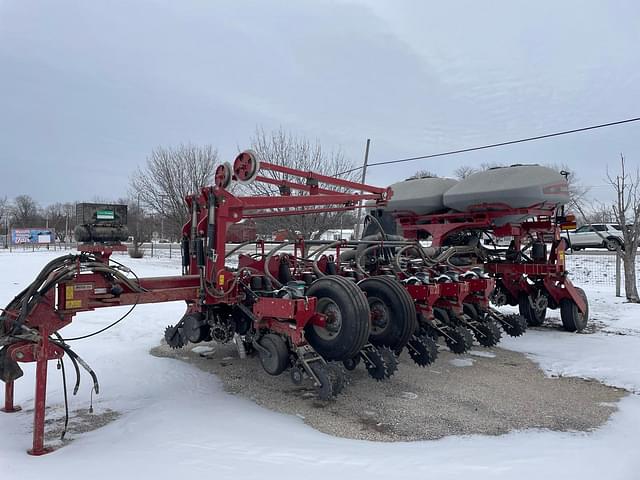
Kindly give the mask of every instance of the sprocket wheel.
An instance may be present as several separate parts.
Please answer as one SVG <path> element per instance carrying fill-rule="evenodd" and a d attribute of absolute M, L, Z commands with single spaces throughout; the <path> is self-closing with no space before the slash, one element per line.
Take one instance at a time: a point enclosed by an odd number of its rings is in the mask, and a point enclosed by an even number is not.
<path fill-rule="evenodd" d="M 518 314 L 510 314 L 504 316 L 503 321 L 501 322 L 503 330 L 510 336 L 515 337 L 522 336 L 526 331 L 527 327 L 527 323 L 526 319 L 522 316 Z"/>
<path fill-rule="evenodd" d="M 452 328 L 447 331 L 447 337 L 445 337 L 445 342 L 450 350 L 454 353 L 458 354 L 462 354 L 471 349 L 473 345 L 473 338 L 470 332 L 464 327 L 458 325 Z"/>
<path fill-rule="evenodd" d="M 181 329 L 178 325 L 174 326 L 170 325 L 165 328 L 164 336 L 165 340 L 170 348 L 174 349 L 183 348 L 187 343 Z"/>
<path fill-rule="evenodd" d="M 385 378 L 389 378 L 397 371 L 398 367 L 398 359 L 394 352 L 391 348 L 387 347 L 378 347 L 381 353 L 384 362 L 385 368 Z"/>
<path fill-rule="evenodd" d="M 498 325 L 492 320 L 487 320 L 487 321 L 479 323 L 475 326 L 476 330 L 474 332 L 477 341 L 483 346 L 488 347 L 492 347 L 498 344 L 501 338 L 501 331 Z"/>
<path fill-rule="evenodd" d="M 317 378 L 320 384 L 316 386 L 316 392 L 320 400 L 327 400 L 331 399 L 334 395 L 333 384 L 329 370 L 325 364 L 317 362 L 313 362 L 315 364 L 310 367 Z"/>
<path fill-rule="evenodd" d="M 386 373 L 386 367 L 384 359 L 380 350 L 374 347 L 366 349 L 366 352 L 364 358 L 364 363 L 368 373 L 370 377 L 377 381 L 381 381 L 385 379 Z"/>
<path fill-rule="evenodd" d="M 337 396 L 343 391 L 345 384 L 345 376 L 344 372 L 340 366 L 330 362 L 327 366 L 331 380 L 333 392 L 333 396 Z"/>
<path fill-rule="evenodd" d="M 427 335 L 421 335 L 419 336 L 413 335 L 408 344 L 408 352 L 410 357 L 418 366 L 425 367 L 431 364 L 436 360 L 438 352 L 437 345 L 433 338 Z"/>

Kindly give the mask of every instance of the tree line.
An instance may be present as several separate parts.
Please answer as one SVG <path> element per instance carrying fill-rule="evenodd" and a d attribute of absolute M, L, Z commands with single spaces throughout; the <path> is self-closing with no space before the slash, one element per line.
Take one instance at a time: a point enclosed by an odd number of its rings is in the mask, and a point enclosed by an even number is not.
<path fill-rule="evenodd" d="M 215 168 L 220 162 L 217 150 L 211 145 L 200 146 L 184 144 L 173 147 L 159 147 L 153 150 L 143 165 L 137 168 L 130 177 L 128 198 L 119 199 L 114 203 L 126 203 L 129 207 L 128 224 L 131 235 L 139 241 L 150 241 L 153 231 L 172 240 L 180 239 L 182 225 L 189 216 L 184 198 L 206 185 L 212 184 Z M 578 175 L 564 165 L 546 165 L 568 175 L 570 202 L 566 209 L 576 215 L 580 224 L 611 222 L 623 226 L 623 241 L 619 251 L 624 261 L 627 299 L 639 302 L 635 274 L 635 260 L 640 237 L 640 173 L 638 167 L 630 168 L 622 155 L 616 172 L 607 170 L 606 180 L 614 195 L 614 201 L 608 202 L 586 199 L 590 189 L 582 184 Z M 249 141 L 250 148 L 257 152 L 262 161 L 332 176 L 354 168 L 353 163 L 347 159 L 339 149 L 328 150 L 319 143 L 280 129 L 268 133 L 258 128 Z M 20 195 L 11 201 L 0 197 L 0 233 L 6 233 L 6 227 L 53 227 L 59 240 L 63 240 L 75 225 L 75 203 L 55 203 L 42 208 L 30 195 Z M 344 212 L 327 212 L 259 219 L 256 223 L 257 232 L 263 236 L 268 236 L 277 231 L 284 231 L 291 237 L 316 238 L 329 229 L 350 228 L 355 222 L 354 215 Z M 280 193 L 275 185 L 255 184 L 231 186 L 238 195 L 271 195 Z M 463 179 L 477 172 L 505 165 L 486 162 L 475 165 L 462 165 L 453 172 L 456 178 Z M 412 177 L 439 176 L 428 170 L 419 170 Z M 360 173 L 354 171 L 340 176 L 346 179 L 357 181 Z M 271 178 L 290 180 L 286 175 L 269 171 Z"/>

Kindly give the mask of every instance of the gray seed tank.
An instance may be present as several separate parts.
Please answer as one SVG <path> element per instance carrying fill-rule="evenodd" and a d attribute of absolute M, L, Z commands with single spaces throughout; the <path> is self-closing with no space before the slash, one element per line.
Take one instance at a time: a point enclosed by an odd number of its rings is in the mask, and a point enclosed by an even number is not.
<path fill-rule="evenodd" d="M 446 208 L 443 202 L 443 194 L 458 183 L 456 180 L 450 178 L 428 177 L 418 178 L 410 179 L 389 185 L 393 192 L 392 196 L 384 210 L 387 212 L 406 212 L 418 215 L 425 215 L 441 211 Z"/>
<path fill-rule="evenodd" d="M 548 208 L 568 203 L 569 199 L 568 183 L 565 177 L 558 172 L 550 168 L 537 165 L 515 165 L 508 167 L 498 167 L 474 174 L 461 181 L 443 194 L 443 202 L 446 207 L 459 211 L 466 211 L 476 209 L 527 208 L 532 207 Z"/>

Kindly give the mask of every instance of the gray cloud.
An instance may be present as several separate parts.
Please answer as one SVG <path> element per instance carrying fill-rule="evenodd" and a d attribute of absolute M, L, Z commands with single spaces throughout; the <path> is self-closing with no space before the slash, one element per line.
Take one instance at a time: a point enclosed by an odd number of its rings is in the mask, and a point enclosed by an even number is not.
<path fill-rule="evenodd" d="M 130 174 L 154 146 L 189 142 L 214 144 L 226 160 L 245 144 L 257 125 L 269 129 L 281 126 L 341 149 L 359 163 L 366 137 L 373 138 L 372 162 L 516 138 L 638 115 L 640 111 L 639 7 L 636 2 L 458 2 L 452 3 L 404 2 L 200 2 L 195 0 L 178 2 L 1 2 L 0 9 L 0 155 L 2 195 L 32 194 L 43 203 L 125 195 Z M 602 185 L 606 162 L 613 165 L 621 150 L 637 165 L 639 124 L 456 157 L 370 169 L 370 182 L 384 184 L 407 176 L 421 167 L 449 175 L 457 165 L 484 162 L 550 162 L 570 164 L 589 185 Z M 593 195 L 604 195 L 607 190 L 597 186 Z"/>

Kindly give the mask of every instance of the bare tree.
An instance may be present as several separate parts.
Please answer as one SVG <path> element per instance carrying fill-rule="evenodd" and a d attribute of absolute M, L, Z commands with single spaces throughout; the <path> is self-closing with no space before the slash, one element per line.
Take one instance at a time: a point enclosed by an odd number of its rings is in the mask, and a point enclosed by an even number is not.
<path fill-rule="evenodd" d="M 184 199 L 187 195 L 198 192 L 200 188 L 212 184 L 214 172 L 218 157 L 217 151 L 211 145 L 199 146 L 189 144 L 166 148 L 160 147 L 153 150 L 144 167 L 139 167 L 130 180 L 131 199 L 136 206 L 139 197 L 141 205 L 164 218 L 164 229 L 177 237 L 182 226 L 188 220 L 188 210 Z"/>
<path fill-rule="evenodd" d="M 8 200 L 6 196 L 1 198 L 0 199 L 0 233 L 2 236 L 2 243 L 4 248 L 8 248 L 8 221 L 11 214 L 11 207 Z"/>
<path fill-rule="evenodd" d="M 457 179 L 462 180 L 476 173 L 484 171 L 495 168 L 504 167 L 508 165 L 496 162 L 483 162 L 476 166 L 466 165 L 462 165 L 455 169 L 453 173 Z"/>
<path fill-rule="evenodd" d="M 635 303 L 640 303 L 637 286 L 635 265 L 638 246 L 640 242 L 640 171 L 637 166 L 634 171 L 628 172 L 624 155 L 621 154 L 619 174 L 613 176 L 607 170 L 607 178 L 615 193 L 616 197 L 612 208 L 615 219 L 622 229 L 624 245 L 621 253 L 625 272 L 625 290 L 627 301 Z"/>
<path fill-rule="evenodd" d="M 470 176 L 471 175 L 480 171 L 479 169 L 467 165 L 463 165 L 454 170 L 454 175 L 457 179 L 462 180 Z"/>
<path fill-rule="evenodd" d="M 358 176 L 358 172 L 341 173 L 353 168 L 353 164 L 345 158 L 339 150 L 329 153 L 325 152 L 318 141 L 312 142 L 305 138 L 296 136 L 281 129 L 267 134 L 261 129 L 257 129 L 251 140 L 251 148 L 256 151 L 262 161 L 298 169 L 304 171 L 311 171 L 330 176 L 339 176 L 344 179 L 355 181 Z M 339 227 L 341 222 L 346 220 L 343 212 L 324 212 L 292 216 L 276 217 L 257 222 L 261 231 L 287 230 L 291 238 L 300 235 L 306 238 L 317 238 L 328 229 Z M 277 186 L 255 183 L 243 186 L 241 192 L 256 195 L 276 195 L 280 194 Z M 269 172 L 266 174 L 276 179 L 295 180 L 286 175 L 276 172 Z M 292 192 L 293 195 L 307 195 L 303 192 Z M 339 191 L 344 191 L 343 189 L 327 187 Z"/>
<path fill-rule="evenodd" d="M 9 203 L 7 198 L 6 196 L 4 197 L 0 197 L 0 223 L 4 223 L 4 221 L 9 214 Z"/>
<path fill-rule="evenodd" d="M 73 229 L 75 221 L 74 215 L 75 211 L 75 205 L 72 203 L 60 203 L 58 202 L 45 207 L 43 213 L 50 228 L 55 228 L 56 236 L 60 241 L 65 240 L 67 233 Z"/>
<path fill-rule="evenodd" d="M 41 226 L 37 224 L 42 223 L 42 218 L 39 214 L 39 207 L 35 200 L 30 195 L 19 195 L 14 200 L 13 217 L 12 224 L 18 227 L 28 227 Z"/>
<path fill-rule="evenodd" d="M 571 211 L 582 210 L 578 207 L 584 207 L 586 200 L 585 198 L 590 188 L 585 187 L 577 173 L 565 164 L 552 163 L 550 164 L 543 165 L 554 170 L 564 175 L 567 180 L 570 200 L 567 206 Z"/>
<path fill-rule="evenodd" d="M 428 178 L 435 178 L 439 177 L 439 175 L 429 170 L 425 169 L 421 169 L 417 171 L 410 177 L 407 179 Z"/>

